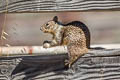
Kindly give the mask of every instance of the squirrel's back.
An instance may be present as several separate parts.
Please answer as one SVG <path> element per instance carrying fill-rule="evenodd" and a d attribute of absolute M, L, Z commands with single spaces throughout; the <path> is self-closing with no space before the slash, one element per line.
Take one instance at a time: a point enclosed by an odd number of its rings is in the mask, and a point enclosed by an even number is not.
<path fill-rule="evenodd" d="M 87 48 L 90 48 L 90 32 L 87 26 L 83 23 L 79 21 L 74 21 L 67 24 L 64 24 L 64 26 L 69 26 L 70 25 L 81 28 L 83 31 L 85 35 L 86 39 L 86 44 Z"/>

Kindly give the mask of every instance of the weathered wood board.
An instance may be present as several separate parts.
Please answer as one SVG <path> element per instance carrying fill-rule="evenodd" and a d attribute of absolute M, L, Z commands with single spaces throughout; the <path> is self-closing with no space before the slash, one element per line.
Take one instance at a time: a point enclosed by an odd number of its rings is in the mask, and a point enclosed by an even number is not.
<path fill-rule="evenodd" d="M 64 65 L 64 61 L 67 57 L 67 55 L 60 55 L 38 56 L 20 56 L 4 57 L 0 57 L 0 80 L 119 80 L 120 78 L 120 49 L 106 50 L 102 49 L 104 50 L 92 50 L 90 53 L 86 54 L 80 58 L 78 60 L 76 63 L 74 63 L 71 69 L 67 69 Z M 78 11 L 97 10 L 119 10 L 120 8 L 120 1 L 118 0 L 0 0 L 0 13 L 4 13 L 6 12 L 10 13 L 23 12 L 33 12 L 52 11 Z"/>
<path fill-rule="evenodd" d="M 0 80 L 119 80 L 120 78 L 120 49 L 102 49 L 100 50 L 94 50 L 88 51 L 90 52 L 86 54 L 80 58 L 79 58 L 77 62 L 75 63 L 74 64 L 71 69 L 67 69 L 64 65 L 64 59 L 68 58 L 67 57 L 67 55 L 58 55 L 40 56 L 31 56 L 13 57 L 1 57 L 0 60 L 0 64 L 3 64 L 1 65 L 0 66 Z"/>
<path fill-rule="evenodd" d="M 118 0 L 0 0 L 0 13 L 6 12 L 6 10 L 7 9 L 8 9 L 7 11 L 10 12 L 33 12 L 48 11 L 79 11 L 94 10 L 114 10 L 118 9 L 119 11 L 120 7 L 120 1 Z"/>

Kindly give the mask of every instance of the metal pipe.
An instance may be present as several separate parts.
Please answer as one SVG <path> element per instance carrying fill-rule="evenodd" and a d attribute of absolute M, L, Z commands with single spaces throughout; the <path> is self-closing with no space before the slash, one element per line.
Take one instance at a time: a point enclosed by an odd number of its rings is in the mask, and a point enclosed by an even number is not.
<path fill-rule="evenodd" d="M 63 54 L 67 53 L 67 47 L 65 46 L 59 46 L 48 48 L 44 48 L 41 46 L 15 46 L 11 47 L 0 47 L 0 54 L 1 56 L 5 56 L 10 55 L 8 56 L 19 55 L 46 55 L 59 54 Z"/>

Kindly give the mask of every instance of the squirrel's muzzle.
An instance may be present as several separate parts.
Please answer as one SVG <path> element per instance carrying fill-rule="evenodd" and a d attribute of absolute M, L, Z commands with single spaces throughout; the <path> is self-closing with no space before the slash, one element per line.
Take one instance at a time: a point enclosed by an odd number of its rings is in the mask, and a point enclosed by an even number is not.
<path fill-rule="evenodd" d="M 41 25 L 40 30 L 45 33 L 45 30 Z"/>

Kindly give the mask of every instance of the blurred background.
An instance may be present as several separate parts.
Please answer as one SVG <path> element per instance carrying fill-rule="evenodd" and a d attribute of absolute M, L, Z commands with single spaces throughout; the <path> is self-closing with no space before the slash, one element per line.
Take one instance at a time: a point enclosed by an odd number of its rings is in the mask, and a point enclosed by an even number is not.
<path fill-rule="evenodd" d="M 36 45 L 42 45 L 43 41 L 46 40 L 51 40 L 52 35 L 43 33 L 40 30 L 40 26 L 50 20 L 55 16 L 57 16 L 59 17 L 59 21 L 63 23 L 68 23 L 72 21 L 77 20 L 82 22 L 87 25 L 90 30 L 91 34 L 91 43 L 94 44 L 112 44 L 112 43 L 116 44 L 120 43 L 120 11 L 96 11 L 92 12 L 56 12 L 48 13 L 50 12 L 38 13 L 11 13 L 6 15 L 6 21 L 5 18 L 5 14 L 0 14 L 0 37 L 3 27 L 4 26 L 4 30 L 8 35 L 3 34 L 6 38 L 7 39 L 0 40 L 0 45 L 5 46 L 9 45 L 14 46 L 22 46 L 29 45 L 27 46 Z M 5 22 L 5 26 L 4 24 L 4 20 Z"/>

